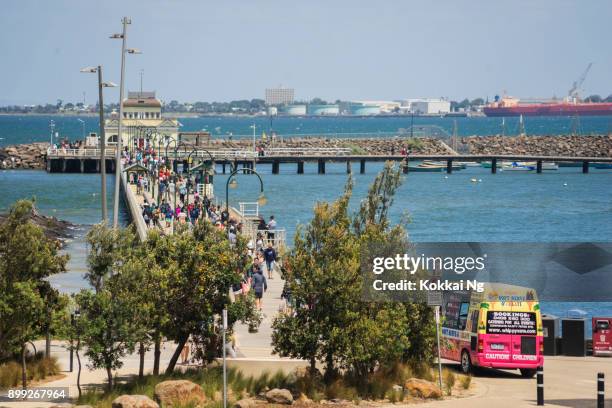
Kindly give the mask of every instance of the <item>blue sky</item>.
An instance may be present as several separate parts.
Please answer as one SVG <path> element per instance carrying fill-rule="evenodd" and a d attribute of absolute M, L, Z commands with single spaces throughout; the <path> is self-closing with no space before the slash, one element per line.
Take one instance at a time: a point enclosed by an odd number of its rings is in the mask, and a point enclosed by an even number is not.
<path fill-rule="evenodd" d="M 288 1 L 284 0 L 215 1 L 197 0 L 79 0 L 4 0 L 0 5 L 0 104 L 54 102 L 57 98 L 76 101 L 96 102 L 95 76 L 78 73 L 82 66 L 104 64 L 107 79 L 119 83 L 120 41 L 107 39 L 109 34 L 120 31 L 120 20 L 123 15 L 131 16 L 133 24 L 128 29 L 128 46 L 142 49 L 143 55 L 127 56 L 127 88 L 139 89 L 139 70 L 144 69 L 144 88 L 156 90 L 162 99 L 222 101 L 263 96 L 265 88 L 282 84 L 296 89 L 296 98 L 305 99 L 317 96 L 327 99 L 394 99 L 423 96 L 459 98 L 490 97 L 505 90 L 510 94 L 525 97 L 564 96 L 589 62 L 595 63 L 584 85 L 585 94 L 598 93 L 606 96 L 612 92 L 612 50 L 609 27 L 612 2 L 604 0 L 516 0 L 503 2 L 490 0 L 391 1 L 331 0 Z M 108 101 L 118 97 L 116 91 L 108 91 Z"/>

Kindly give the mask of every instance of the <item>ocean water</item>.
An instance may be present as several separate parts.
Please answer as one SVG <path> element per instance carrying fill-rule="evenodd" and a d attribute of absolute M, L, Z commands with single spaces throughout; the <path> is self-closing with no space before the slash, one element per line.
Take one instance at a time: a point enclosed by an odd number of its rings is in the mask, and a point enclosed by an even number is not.
<path fill-rule="evenodd" d="M 409 236 L 414 242 L 612 242 L 612 171 L 592 169 L 589 174 L 582 174 L 580 168 L 565 168 L 540 174 L 513 172 L 491 174 L 489 169 L 468 168 L 449 175 L 442 173 L 412 173 L 405 176 L 403 184 L 398 191 L 390 215 L 395 221 L 405 214 L 410 217 Z M 35 196 L 41 212 L 79 224 L 74 237 L 65 250 L 71 255 L 68 273 L 53 278 L 53 283 L 66 292 L 73 292 L 86 285 L 81 277 L 86 269 L 86 247 L 83 236 L 89 226 L 100 220 L 99 174 L 48 174 L 42 171 L 0 171 L 0 211 L 5 210 L 17 199 Z M 268 204 L 260 210 L 265 219 L 274 214 L 280 228 L 286 228 L 289 244 L 293 239 L 297 225 L 306 223 L 311 219 L 313 207 L 317 201 L 332 201 L 341 194 L 347 179 L 345 164 L 327 163 L 327 175 L 317 175 L 316 163 L 306 163 L 304 175 L 296 175 L 296 164 L 281 164 L 279 175 L 271 175 L 271 165 L 258 165 L 257 170 L 263 177 Z M 409 126 L 410 118 L 277 118 L 273 124 L 274 128 L 285 133 L 334 133 L 392 131 Z M 48 116 L 22 117 L 0 116 L 0 145 L 48 140 Z M 181 118 L 184 130 L 210 129 L 215 134 L 247 134 L 254 118 Z M 542 305 L 545 313 L 564 316 L 573 308 L 586 310 L 587 315 L 612 315 L 612 303 L 547 303 Z M 238 175 L 238 188 L 229 190 L 230 205 L 255 201 L 259 193 L 259 183 L 254 176 Z M 457 118 L 460 134 L 498 134 L 500 121 L 493 118 Z M 570 118 L 535 118 L 526 122 L 528 133 L 567 133 L 571 125 Z M 355 211 L 382 164 L 367 163 L 366 174 L 355 174 L 351 209 Z M 80 139 L 82 125 L 71 117 L 52 117 L 60 134 Z M 581 118 L 582 130 L 607 133 L 609 118 Z M 217 198 L 224 202 L 227 176 L 220 174 L 220 165 L 213 181 Z M 435 124 L 452 130 L 453 119 L 433 118 L 416 118 L 414 123 Z M 97 118 L 85 118 L 87 131 L 96 131 Z M 113 176 L 108 176 L 109 207 L 111 211 Z M 257 124 L 267 131 L 268 118 L 256 118 Z M 120 217 L 123 223 L 128 223 L 126 211 L 122 205 Z M 512 120 L 507 119 L 507 128 L 511 129 Z"/>
<path fill-rule="evenodd" d="M 180 118 L 181 131 L 196 131 L 204 129 L 210 131 L 215 138 L 226 138 L 231 134 L 235 137 L 252 137 L 251 125 L 256 124 L 258 136 L 273 129 L 280 135 L 304 135 L 329 134 L 340 137 L 344 134 L 390 132 L 410 128 L 412 118 L 407 117 L 278 117 L 271 120 L 266 117 L 242 117 L 211 116 L 196 118 Z M 60 138 L 81 139 L 90 132 L 98 132 L 98 116 L 79 117 L 85 122 L 84 128 L 76 116 L 48 116 L 0 115 L 0 146 L 19 143 L 46 142 L 50 140 L 50 131 L 49 124 L 52 119 L 55 123 L 55 131 L 59 133 Z M 414 117 L 414 128 L 427 125 L 439 126 L 451 135 L 456 122 L 458 136 L 502 134 L 502 119 L 482 117 L 465 118 Z M 525 119 L 525 128 L 528 135 L 571 134 L 575 127 L 571 117 L 535 117 Z M 612 117 L 580 117 L 578 129 L 582 134 L 609 134 L 612 129 Z M 505 118 L 505 134 L 512 135 L 517 134 L 519 129 L 518 118 Z"/>

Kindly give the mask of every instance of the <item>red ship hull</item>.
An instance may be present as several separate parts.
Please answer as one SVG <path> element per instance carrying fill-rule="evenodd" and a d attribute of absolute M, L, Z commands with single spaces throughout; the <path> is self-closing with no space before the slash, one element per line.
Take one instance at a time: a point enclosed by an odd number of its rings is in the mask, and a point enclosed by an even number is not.
<path fill-rule="evenodd" d="M 494 117 L 529 116 L 612 116 L 612 103 L 582 103 L 576 104 L 560 103 L 558 104 L 543 104 L 523 105 L 508 107 L 484 107 L 483 111 L 487 117 Z"/>

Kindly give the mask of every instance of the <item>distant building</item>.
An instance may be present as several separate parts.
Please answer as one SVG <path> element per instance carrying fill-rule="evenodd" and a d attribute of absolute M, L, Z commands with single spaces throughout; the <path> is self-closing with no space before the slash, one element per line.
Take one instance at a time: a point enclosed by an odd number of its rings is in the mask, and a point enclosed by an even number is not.
<path fill-rule="evenodd" d="M 160 100 L 156 98 L 155 92 L 128 92 L 128 98 L 123 101 L 123 114 L 121 139 L 122 145 L 128 148 L 154 146 L 165 146 L 168 142 L 173 147 L 178 138 L 179 121 L 174 118 L 166 118 L 162 116 L 162 105 Z M 118 139 L 118 112 L 113 112 L 105 122 L 105 133 L 108 144 L 116 144 Z"/>
<path fill-rule="evenodd" d="M 265 102 L 267 106 L 273 105 L 277 105 L 292 104 L 294 100 L 294 88 L 289 88 L 279 87 L 277 88 L 269 88 L 265 90 Z"/>
<path fill-rule="evenodd" d="M 403 113 L 413 113 L 419 115 L 436 115 L 450 113 L 450 101 L 442 98 L 415 98 L 401 101 L 400 111 Z"/>

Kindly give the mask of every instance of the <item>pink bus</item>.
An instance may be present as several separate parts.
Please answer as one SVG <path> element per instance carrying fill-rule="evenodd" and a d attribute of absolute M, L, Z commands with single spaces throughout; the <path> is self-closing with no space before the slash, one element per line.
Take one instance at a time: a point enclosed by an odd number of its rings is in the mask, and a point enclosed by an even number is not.
<path fill-rule="evenodd" d="M 466 374 L 472 372 L 474 367 L 486 367 L 504 369 L 519 369 L 523 377 L 532 377 L 536 372 L 537 367 L 543 366 L 543 336 L 540 307 L 535 290 L 523 287 L 496 283 L 485 283 L 483 292 L 471 291 L 461 291 L 445 292 L 443 297 L 442 316 L 441 356 L 444 358 L 460 362 L 462 371 Z"/>

